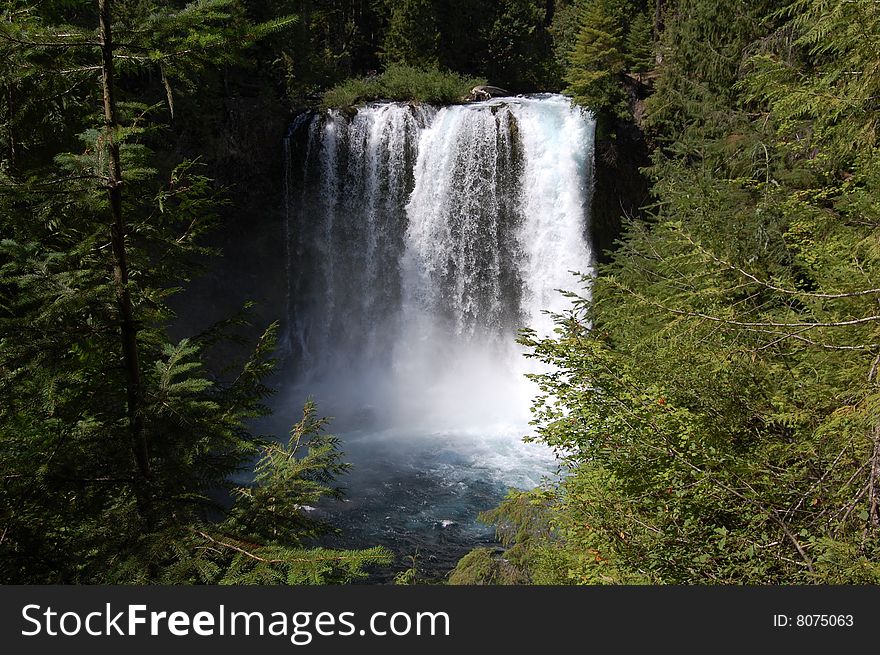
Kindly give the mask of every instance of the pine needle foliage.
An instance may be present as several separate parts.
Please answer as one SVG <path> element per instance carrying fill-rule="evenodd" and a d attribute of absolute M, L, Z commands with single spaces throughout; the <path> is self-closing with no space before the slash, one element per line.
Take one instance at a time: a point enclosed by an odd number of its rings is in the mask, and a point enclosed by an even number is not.
<path fill-rule="evenodd" d="M 654 3 L 629 0 L 585 0 L 574 5 L 579 9 L 576 36 L 570 51 L 566 56 L 566 91 L 579 103 L 599 113 L 624 118 L 631 118 L 631 99 L 635 77 L 654 68 L 651 12 Z"/>
<path fill-rule="evenodd" d="M 318 547 L 319 525 L 308 519 L 305 505 L 340 495 L 331 480 L 346 470 L 334 439 L 323 434 L 312 403 L 295 426 L 293 442 L 282 446 L 252 432 L 252 419 L 266 415 L 277 323 L 267 327 L 250 355 L 218 372 L 206 367 L 211 352 L 248 318 L 236 317 L 189 339 L 170 340 L 166 328 L 175 316 L 167 301 L 200 271 L 210 250 L 202 238 L 214 225 L 226 197 L 199 160 L 169 162 L 154 152 L 174 111 L 174 94 L 197 92 L 201 72 L 240 59 L 245 46 L 294 22 L 288 17 L 254 25 L 234 0 L 200 0 L 191 3 L 83 2 L 5 3 L 0 24 L 0 106 L 3 161 L 0 171 L 0 578 L 7 583 L 310 583 L 350 580 L 367 566 L 389 561 L 385 550 L 333 551 Z M 253 485 L 241 486 L 256 460 Z"/>
<path fill-rule="evenodd" d="M 454 73 L 442 71 L 437 68 L 421 68 L 400 64 L 392 64 L 382 73 L 375 76 L 348 80 L 326 91 L 322 98 L 322 107 L 326 109 L 341 108 L 348 108 L 371 101 L 386 100 L 406 102 L 433 103 L 457 103 L 467 99 L 472 87 L 486 83 L 485 79 L 467 77 Z"/>
<path fill-rule="evenodd" d="M 509 561 L 531 582 L 706 584 L 876 584 L 880 579 L 880 399 L 877 389 L 880 354 L 878 211 L 880 173 L 876 127 L 878 9 L 874 2 L 711 3 L 683 0 L 665 4 L 661 67 L 644 119 L 656 142 L 650 174 L 655 201 L 646 219 L 630 221 L 612 261 L 582 283 L 590 291 L 573 296 L 573 310 L 559 316 L 552 339 L 525 330 L 520 342 L 552 372 L 534 376 L 542 391 L 533 408 L 537 439 L 557 449 L 568 469 L 567 478 L 542 490 L 541 531 L 531 528 L 535 515 L 521 512 L 523 498 L 513 497 L 488 518 L 500 526 L 514 525 Z"/>

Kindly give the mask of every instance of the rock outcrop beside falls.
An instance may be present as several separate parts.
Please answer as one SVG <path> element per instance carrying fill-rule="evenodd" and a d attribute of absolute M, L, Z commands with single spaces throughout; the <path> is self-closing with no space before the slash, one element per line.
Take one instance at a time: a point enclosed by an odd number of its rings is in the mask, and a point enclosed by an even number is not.
<path fill-rule="evenodd" d="M 471 101 L 479 101 L 488 100 L 497 97 L 503 97 L 511 95 L 508 91 L 499 87 L 488 85 L 479 85 L 472 88 L 468 99 Z"/>

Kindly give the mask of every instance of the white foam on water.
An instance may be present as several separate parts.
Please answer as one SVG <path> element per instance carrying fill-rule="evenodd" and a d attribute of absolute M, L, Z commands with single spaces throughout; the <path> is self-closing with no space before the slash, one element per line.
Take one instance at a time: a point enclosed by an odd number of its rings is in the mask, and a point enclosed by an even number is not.
<path fill-rule="evenodd" d="M 594 118 L 561 95 L 540 95 L 437 108 L 396 103 L 371 104 L 350 117 L 338 111 L 316 115 L 309 127 L 305 182 L 288 196 L 288 232 L 299 244 L 300 259 L 289 264 L 299 296 L 291 299 L 291 348 L 300 358 L 300 384 L 292 391 L 298 401 L 306 392 L 315 395 L 321 413 L 342 415 L 341 428 L 355 439 L 404 441 L 415 447 L 445 448 L 460 455 L 463 467 L 516 486 L 532 486 L 556 465 L 550 449 L 521 441 L 529 430 L 530 406 L 537 389 L 523 374 L 538 370 L 515 342 L 517 331 L 525 325 L 549 336 L 554 326 L 547 312 L 561 312 L 571 303 L 558 290 L 582 291 L 573 272 L 589 273 L 593 261 L 588 238 L 588 210 L 592 185 Z"/>

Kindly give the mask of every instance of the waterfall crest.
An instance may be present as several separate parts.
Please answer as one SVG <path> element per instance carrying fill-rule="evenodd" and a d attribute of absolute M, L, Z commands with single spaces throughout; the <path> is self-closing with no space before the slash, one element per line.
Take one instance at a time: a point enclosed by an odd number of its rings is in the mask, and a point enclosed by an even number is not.
<path fill-rule="evenodd" d="M 399 103 L 371 104 L 350 116 L 338 111 L 323 112 L 298 121 L 285 138 L 286 196 L 289 288 L 286 344 L 298 366 L 303 387 L 335 411 L 360 411 L 354 420 L 436 431 L 478 430 L 498 426 L 523 426 L 527 422 L 532 386 L 523 376 L 527 366 L 514 336 L 525 325 L 547 335 L 553 328 L 547 312 L 563 311 L 568 302 L 557 290 L 578 287 L 572 272 L 588 272 L 593 260 L 588 241 L 588 211 L 592 181 L 594 118 L 562 96 L 548 94 L 437 108 Z"/>

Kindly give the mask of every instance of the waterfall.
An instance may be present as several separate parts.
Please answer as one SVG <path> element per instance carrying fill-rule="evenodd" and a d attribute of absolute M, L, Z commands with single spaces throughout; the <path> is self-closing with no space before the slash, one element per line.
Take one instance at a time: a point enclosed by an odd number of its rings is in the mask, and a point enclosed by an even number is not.
<path fill-rule="evenodd" d="M 287 133 L 285 175 L 289 286 L 286 344 L 297 364 L 302 387 L 333 406 L 333 413 L 352 411 L 352 421 L 436 431 L 459 431 L 526 424 L 533 388 L 524 376 L 528 366 L 514 337 L 522 326 L 549 335 L 553 323 L 547 312 L 562 312 L 569 302 L 558 289 L 577 290 L 578 283 L 572 272 L 588 272 L 592 262 L 588 236 L 588 211 L 591 189 L 594 125 L 593 117 L 562 96 L 547 94 L 436 108 L 399 103 L 376 103 L 350 114 L 335 110 L 313 114 Z"/>

